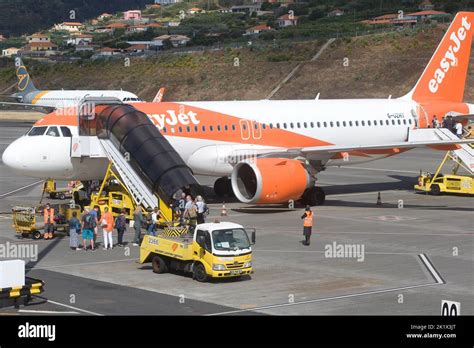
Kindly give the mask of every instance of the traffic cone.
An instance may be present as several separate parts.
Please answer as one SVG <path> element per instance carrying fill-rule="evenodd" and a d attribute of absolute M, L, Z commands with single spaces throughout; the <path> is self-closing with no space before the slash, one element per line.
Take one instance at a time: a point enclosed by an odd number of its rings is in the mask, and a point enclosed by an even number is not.
<path fill-rule="evenodd" d="M 382 205 L 381 194 L 382 193 L 378 192 L 377 201 L 376 205 L 380 206 Z"/>
<path fill-rule="evenodd" d="M 221 215 L 222 216 L 227 216 L 227 210 L 225 206 L 225 205 L 224 201 L 223 204 L 221 212 L 220 216 Z"/>

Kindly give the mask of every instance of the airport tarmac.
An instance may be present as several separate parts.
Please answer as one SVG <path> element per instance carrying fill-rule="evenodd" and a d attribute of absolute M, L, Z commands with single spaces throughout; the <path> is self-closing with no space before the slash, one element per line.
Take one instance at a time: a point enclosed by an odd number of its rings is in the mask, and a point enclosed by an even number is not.
<path fill-rule="evenodd" d="M 412 189 L 420 169 L 434 171 L 445 153 L 428 150 L 413 150 L 395 157 L 352 167 L 330 168 L 318 175 L 320 185 L 325 187 L 327 198 L 326 205 L 312 209 L 316 215 L 311 246 L 302 245 L 302 209 L 252 210 L 239 202 L 227 202 L 228 216 L 221 219 L 257 229 L 257 242 L 254 248 L 254 273 L 250 279 L 200 283 L 179 274 L 153 274 L 149 266 L 137 263 L 138 247 L 115 248 L 111 251 L 70 251 L 67 238 L 57 238 L 53 241 L 18 239 L 11 227 L 10 208 L 15 205 L 35 205 L 41 196 L 41 184 L 37 179 L 18 176 L 0 163 L 0 244 L 15 243 L 38 245 L 39 261 L 28 264 L 28 276 L 46 280 L 45 291 L 34 305 L 15 309 L 1 309 L 0 315 L 42 314 L 89 315 L 146 314 L 189 314 L 212 315 L 237 314 L 300 315 L 440 315 L 441 300 L 461 302 L 461 314 L 474 315 L 474 263 L 473 198 L 456 196 L 432 196 L 415 193 Z M 29 128 L 29 123 L 0 121 L 0 151 Z M 324 250 L 336 245 L 353 245 L 364 250 L 360 257 L 331 257 Z M 219 217 L 222 203 L 212 203 L 210 220 Z M 377 194 L 380 190 L 383 206 L 376 206 Z M 203 183 L 211 183 L 209 178 L 199 177 Z M 129 242 L 133 236 L 131 231 L 125 235 Z"/>

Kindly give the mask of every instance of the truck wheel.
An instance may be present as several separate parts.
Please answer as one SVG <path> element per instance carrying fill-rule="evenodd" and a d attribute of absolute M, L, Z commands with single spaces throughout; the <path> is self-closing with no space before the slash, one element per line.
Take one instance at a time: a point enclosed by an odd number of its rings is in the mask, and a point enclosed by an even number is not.
<path fill-rule="evenodd" d="M 61 200 L 64 200 L 66 197 L 67 196 L 63 193 L 60 193 L 58 198 Z"/>
<path fill-rule="evenodd" d="M 42 236 L 40 231 L 34 231 L 33 234 L 33 239 L 37 240 L 41 238 L 41 236 Z"/>
<path fill-rule="evenodd" d="M 193 273 L 194 275 L 194 279 L 195 279 L 199 282 L 206 282 L 208 278 L 208 277 L 206 273 L 204 265 L 200 264 L 202 263 L 197 263 L 194 267 Z"/>
<path fill-rule="evenodd" d="M 439 185 L 432 185 L 431 188 L 431 193 L 436 196 L 440 195 L 441 193 L 441 191 Z"/>
<path fill-rule="evenodd" d="M 152 264 L 153 272 L 159 274 L 166 273 L 167 271 L 167 267 L 165 261 L 160 257 L 156 255 L 152 258 Z"/>

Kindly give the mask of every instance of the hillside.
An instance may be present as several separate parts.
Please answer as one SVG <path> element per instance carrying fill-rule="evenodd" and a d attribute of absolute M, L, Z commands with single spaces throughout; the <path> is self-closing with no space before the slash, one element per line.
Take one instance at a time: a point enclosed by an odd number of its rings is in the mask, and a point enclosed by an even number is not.
<path fill-rule="evenodd" d="M 161 86 L 167 87 L 165 100 L 210 100 L 263 99 L 297 64 L 302 63 L 301 67 L 294 77 L 272 99 L 297 99 L 314 98 L 319 91 L 322 98 L 385 97 L 391 94 L 395 97 L 405 94 L 414 85 L 438 44 L 446 29 L 444 25 L 429 29 L 337 40 L 314 62 L 309 61 L 324 42 L 288 43 L 279 48 L 230 50 L 180 55 L 166 55 L 150 59 L 133 58 L 130 67 L 124 67 L 123 60 L 49 65 L 33 62 L 27 64 L 33 66 L 30 72 L 38 88 L 46 89 L 71 88 L 109 88 L 129 90 L 150 101 Z M 14 82 L 12 61 L 5 67 L 0 67 L 0 92 Z M 474 100 L 472 67 L 469 72 L 465 100 Z M 239 67 L 234 66 L 234 57 L 239 57 Z M 348 67 L 343 66 L 344 58 L 348 58 Z"/>
<path fill-rule="evenodd" d="M 0 33 L 8 35 L 16 35 L 29 34 L 52 26 L 53 24 L 65 21 L 81 21 L 95 17 L 104 12 L 110 12 L 141 8 L 148 4 L 153 3 L 153 0 L 59 0 L 0 0 Z M 70 18 L 71 11 L 74 11 L 75 18 Z"/>

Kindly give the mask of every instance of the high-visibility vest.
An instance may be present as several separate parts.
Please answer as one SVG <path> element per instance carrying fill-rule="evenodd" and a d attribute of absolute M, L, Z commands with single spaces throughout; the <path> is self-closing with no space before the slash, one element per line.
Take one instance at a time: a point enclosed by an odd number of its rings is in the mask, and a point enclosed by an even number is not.
<path fill-rule="evenodd" d="M 304 227 L 312 227 L 313 217 L 313 212 L 306 212 L 306 215 L 304 219 Z"/>
<path fill-rule="evenodd" d="M 48 209 L 44 209 L 44 223 L 50 223 L 54 223 L 54 208 L 50 208 L 48 211 Z M 49 222 L 48 221 L 49 219 Z"/>

